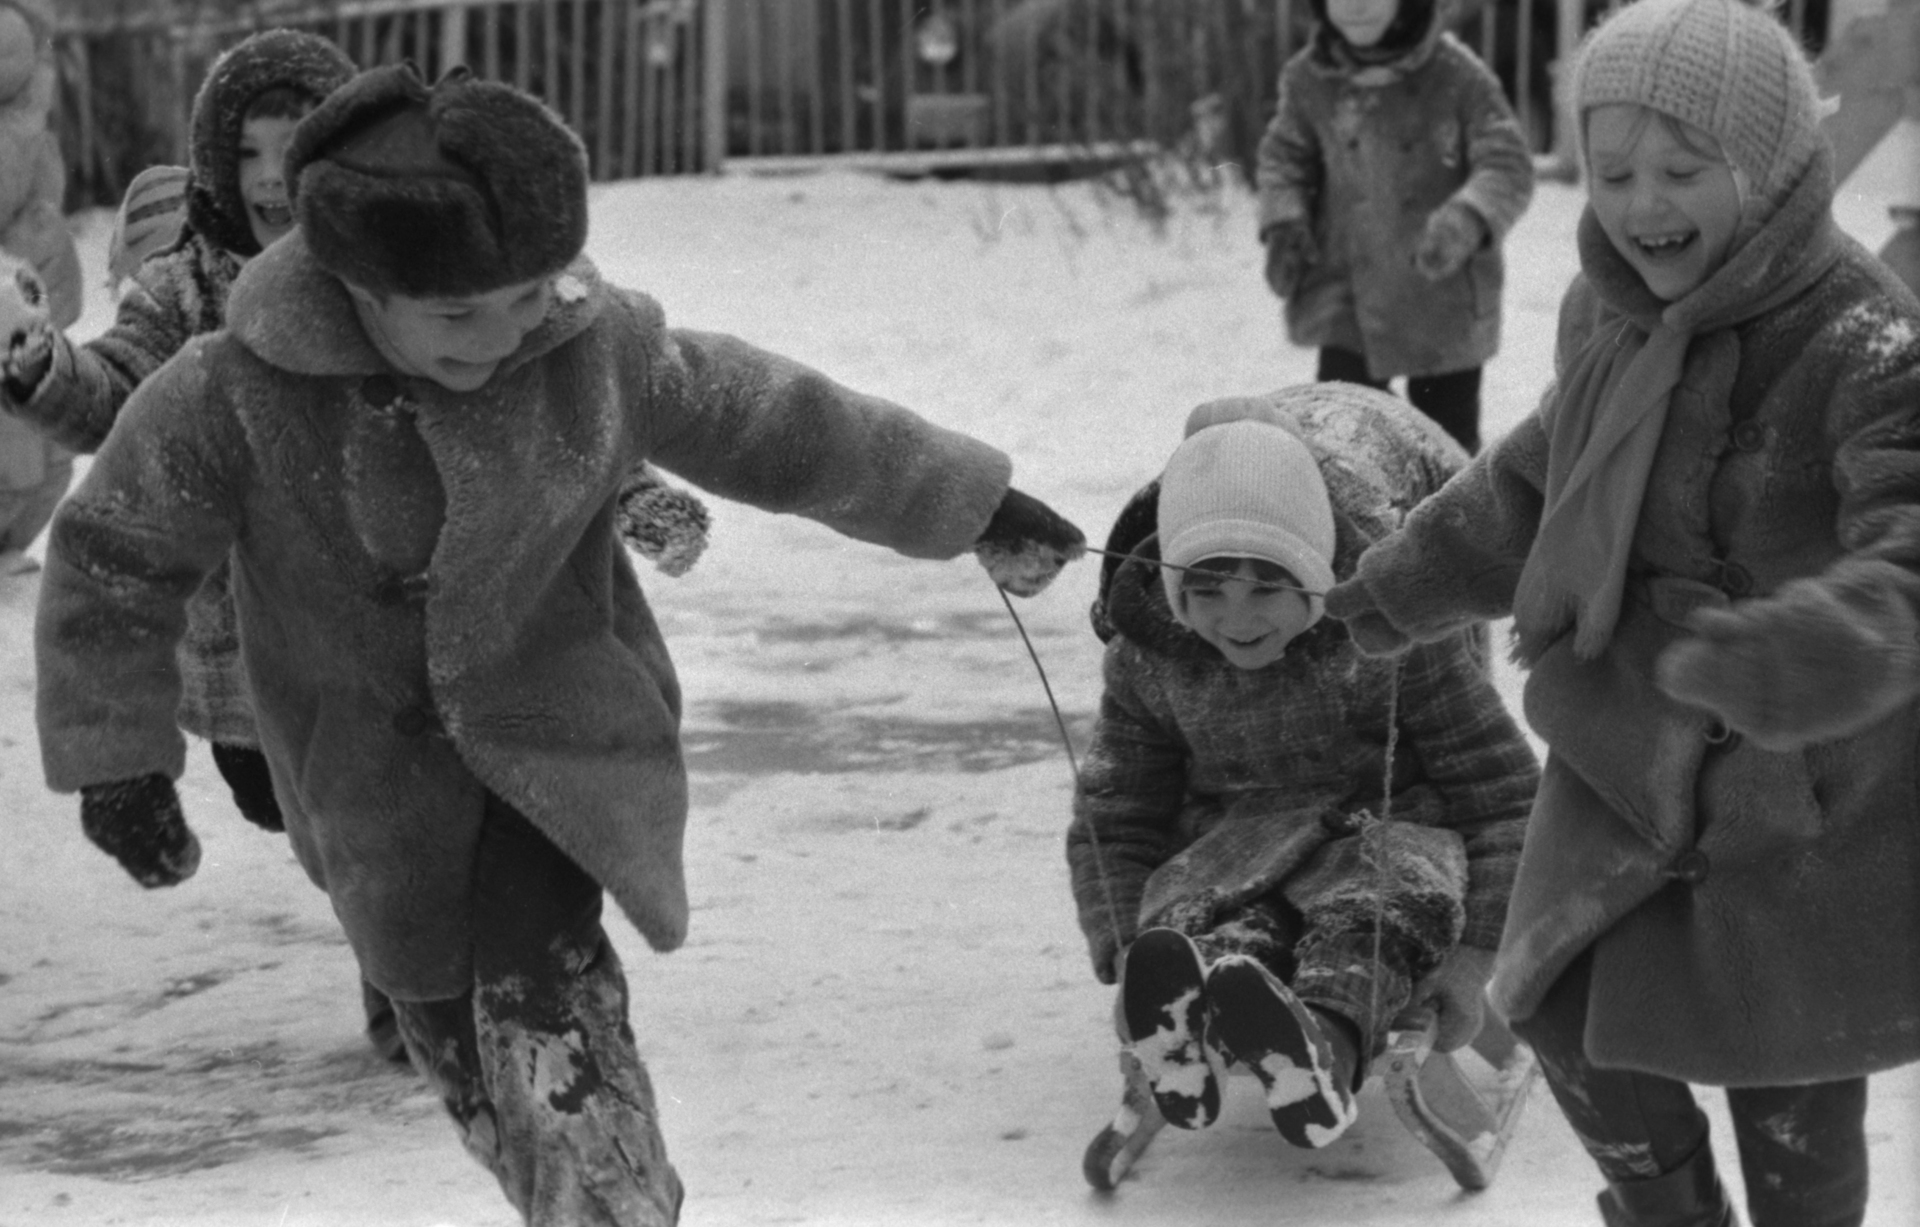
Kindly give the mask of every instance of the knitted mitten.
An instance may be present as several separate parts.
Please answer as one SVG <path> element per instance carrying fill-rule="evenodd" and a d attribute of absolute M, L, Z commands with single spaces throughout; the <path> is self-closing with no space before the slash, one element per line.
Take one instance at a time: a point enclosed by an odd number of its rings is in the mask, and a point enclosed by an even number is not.
<path fill-rule="evenodd" d="M 1066 563 L 1085 555 L 1085 538 L 1083 532 L 1037 499 L 1010 487 L 973 548 L 977 558 L 998 586 L 1020 597 L 1034 596 L 1046 588 Z"/>
<path fill-rule="evenodd" d="M 1268 228 L 1263 237 L 1266 250 L 1264 274 L 1269 287 L 1276 296 L 1285 299 L 1293 295 L 1306 272 L 1318 259 L 1318 252 L 1309 224 L 1304 220 L 1278 223 Z"/>
<path fill-rule="evenodd" d="M 651 465 L 641 465 L 619 495 L 617 522 L 622 537 L 636 552 L 654 562 L 658 571 L 675 578 L 688 572 L 707 547 L 711 516 L 703 502 L 691 492 L 668 485 Z"/>
<path fill-rule="evenodd" d="M 257 748 L 240 744 L 215 742 L 211 748 L 212 758 L 231 791 L 236 807 L 247 820 L 270 832 L 284 832 L 284 820 L 274 792 L 270 772 L 264 754 Z"/>
<path fill-rule="evenodd" d="M 1448 201 L 1429 214 L 1415 254 L 1416 267 L 1429 280 L 1439 280 L 1457 272 L 1490 235 L 1478 212 L 1457 201 Z"/>
<path fill-rule="evenodd" d="M 198 867 L 202 849 L 186 824 L 173 783 L 167 776 L 156 773 L 132 779 L 82 787 L 81 792 L 81 820 L 83 831 L 92 842 L 115 858 L 144 887 L 172 886 L 192 876 Z"/>

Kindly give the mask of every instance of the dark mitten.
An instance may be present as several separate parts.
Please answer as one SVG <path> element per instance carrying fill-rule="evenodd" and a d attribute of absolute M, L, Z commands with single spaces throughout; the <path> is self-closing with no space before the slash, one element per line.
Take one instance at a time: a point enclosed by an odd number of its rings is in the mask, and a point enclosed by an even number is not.
<path fill-rule="evenodd" d="M 1892 586 L 1822 581 L 1789 582 L 1771 596 L 1723 609 L 1698 609 L 1687 622 L 1694 635 L 1667 648 L 1656 664 L 1656 682 L 1671 698 L 1710 711 L 1765 750 L 1783 751 L 1856 733 L 1912 701 L 1920 691 L 1920 654 L 1914 611 Z"/>
<path fill-rule="evenodd" d="M 270 771 L 264 754 L 256 748 L 238 744 L 215 742 L 211 749 L 214 762 L 230 789 L 236 806 L 244 818 L 271 833 L 284 831 L 284 820 L 274 792 Z"/>
<path fill-rule="evenodd" d="M 1265 279 L 1275 295 L 1283 299 L 1293 296 L 1306 272 L 1318 259 L 1317 249 L 1308 221 L 1298 220 L 1274 224 L 1262 235 L 1266 250 Z"/>
<path fill-rule="evenodd" d="M 86 836 L 114 858 L 144 887 L 172 886 L 192 876 L 202 856 L 199 843 L 186 824 L 173 783 L 167 776 L 156 773 L 132 779 L 81 788 L 81 823 Z"/>
<path fill-rule="evenodd" d="M 617 522 L 622 539 L 666 576 L 677 577 L 689 571 L 707 547 L 711 516 L 703 502 L 691 492 L 668 485 L 652 466 L 643 464 L 631 477 L 619 495 Z"/>
<path fill-rule="evenodd" d="M 52 363 L 54 344 L 54 332 L 50 324 L 40 323 L 16 332 L 8 339 L 4 361 L 0 363 L 0 388 L 9 403 L 16 406 L 26 404 L 34 395 Z"/>
<path fill-rule="evenodd" d="M 1009 488 L 974 547 L 975 554 L 996 584 L 1015 595 L 1026 597 L 1041 593 L 1067 563 L 1085 554 L 1085 534 L 1042 502 L 1016 489 Z"/>
<path fill-rule="evenodd" d="M 1412 645 L 1411 639 L 1397 628 L 1377 606 L 1371 593 L 1362 580 L 1355 578 L 1335 585 L 1324 597 L 1324 606 L 1327 614 L 1343 622 L 1355 644 L 1364 654 L 1372 656 L 1390 656 L 1406 652 Z"/>

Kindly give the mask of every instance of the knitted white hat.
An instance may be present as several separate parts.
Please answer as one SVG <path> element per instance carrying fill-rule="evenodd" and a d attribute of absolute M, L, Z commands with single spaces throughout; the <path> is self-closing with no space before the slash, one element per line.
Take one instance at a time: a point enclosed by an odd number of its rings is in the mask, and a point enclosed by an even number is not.
<path fill-rule="evenodd" d="M 1179 618 L 1181 573 L 1174 569 L 1219 556 L 1263 559 L 1285 568 L 1309 591 L 1309 626 L 1323 615 L 1321 595 L 1334 583 L 1335 526 L 1330 495 L 1312 452 L 1298 436 L 1268 421 L 1243 419 L 1195 428 L 1171 457 L 1160 479 L 1157 526 L 1161 560 L 1174 565 L 1161 570 L 1170 605 Z"/>
<path fill-rule="evenodd" d="M 1584 40 L 1573 66 L 1571 88 L 1577 147 L 1584 167 L 1586 114 L 1591 108 L 1614 103 L 1640 104 L 1679 119 L 1713 136 L 1751 185 L 1765 213 L 1771 213 L 1799 179 L 1823 137 L 1818 126 L 1821 108 L 1807 56 L 1784 25 L 1752 0 L 1636 0 L 1615 10 Z"/>

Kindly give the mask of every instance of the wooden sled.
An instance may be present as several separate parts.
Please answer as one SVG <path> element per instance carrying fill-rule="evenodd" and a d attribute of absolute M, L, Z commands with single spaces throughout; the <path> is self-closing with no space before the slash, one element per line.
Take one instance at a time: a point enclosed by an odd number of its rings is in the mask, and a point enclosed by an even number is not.
<path fill-rule="evenodd" d="M 1430 1012 L 1408 1018 L 1406 1027 L 1390 1034 L 1388 1048 L 1374 1066 L 1398 1118 L 1445 1165 L 1461 1188 L 1474 1192 L 1490 1187 L 1538 1073 L 1534 1054 L 1488 1011 L 1486 1024 L 1470 1046 L 1492 1069 L 1492 1078 L 1469 1078 L 1453 1055 L 1432 1052 L 1435 1022 Z M 1156 1107 L 1147 1080 L 1132 1052 L 1122 1049 L 1119 1062 L 1125 1082 L 1122 1102 L 1112 1121 L 1090 1142 L 1083 1159 L 1083 1174 L 1093 1189 L 1111 1193 L 1166 1123 Z"/>

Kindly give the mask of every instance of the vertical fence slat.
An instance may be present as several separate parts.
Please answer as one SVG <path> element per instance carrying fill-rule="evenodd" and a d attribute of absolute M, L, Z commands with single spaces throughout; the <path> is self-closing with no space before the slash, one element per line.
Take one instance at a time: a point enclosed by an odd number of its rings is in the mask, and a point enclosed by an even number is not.
<path fill-rule="evenodd" d="M 675 66 L 680 57 L 678 24 L 668 25 L 666 32 L 672 53 L 662 67 L 662 144 L 664 159 L 663 172 L 669 174 L 679 173 L 682 168 L 681 147 L 681 103 Z"/>
<path fill-rule="evenodd" d="M 564 102 L 559 89 L 559 41 L 557 8 L 559 0 L 540 0 L 539 6 L 542 18 L 542 64 L 544 72 L 540 94 L 556 111 L 560 111 Z"/>
<path fill-rule="evenodd" d="M 598 40 L 597 89 L 596 105 L 598 126 L 596 146 L 597 158 L 594 171 L 601 180 L 608 180 L 623 177 L 614 159 L 615 120 L 614 97 L 617 39 L 617 10 L 624 0 L 600 0 L 601 34 Z"/>
<path fill-rule="evenodd" d="M 824 34 L 818 0 L 808 7 L 807 35 L 806 39 L 808 71 L 808 152 L 817 155 L 825 153 L 827 148 L 825 132 L 827 85 L 824 79 L 825 68 L 821 46 Z"/>
<path fill-rule="evenodd" d="M 902 135 L 902 149 L 912 150 L 918 144 L 911 123 L 917 89 L 914 43 L 916 1 L 912 0 L 901 0 L 897 6 L 900 17 L 900 32 L 898 53 L 901 78 L 900 100 L 903 124 Z"/>
<path fill-rule="evenodd" d="M 643 40 L 644 3 L 624 5 L 623 35 L 625 54 L 625 70 L 621 78 L 623 118 L 620 149 L 619 172 L 622 177 L 637 177 L 649 173 L 644 164 L 636 164 L 640 127 L 642 122 L 639 86 L 648 61 Z"/>
<path fill-rule="evenodd" d="M 704 18 L 699 27 L 698 51 L 705 132 L 703 165 L 709 173 L 716 173 L 723 168 L 727 150 L 727 63 L 728 0 L 706 0 Z"/>

